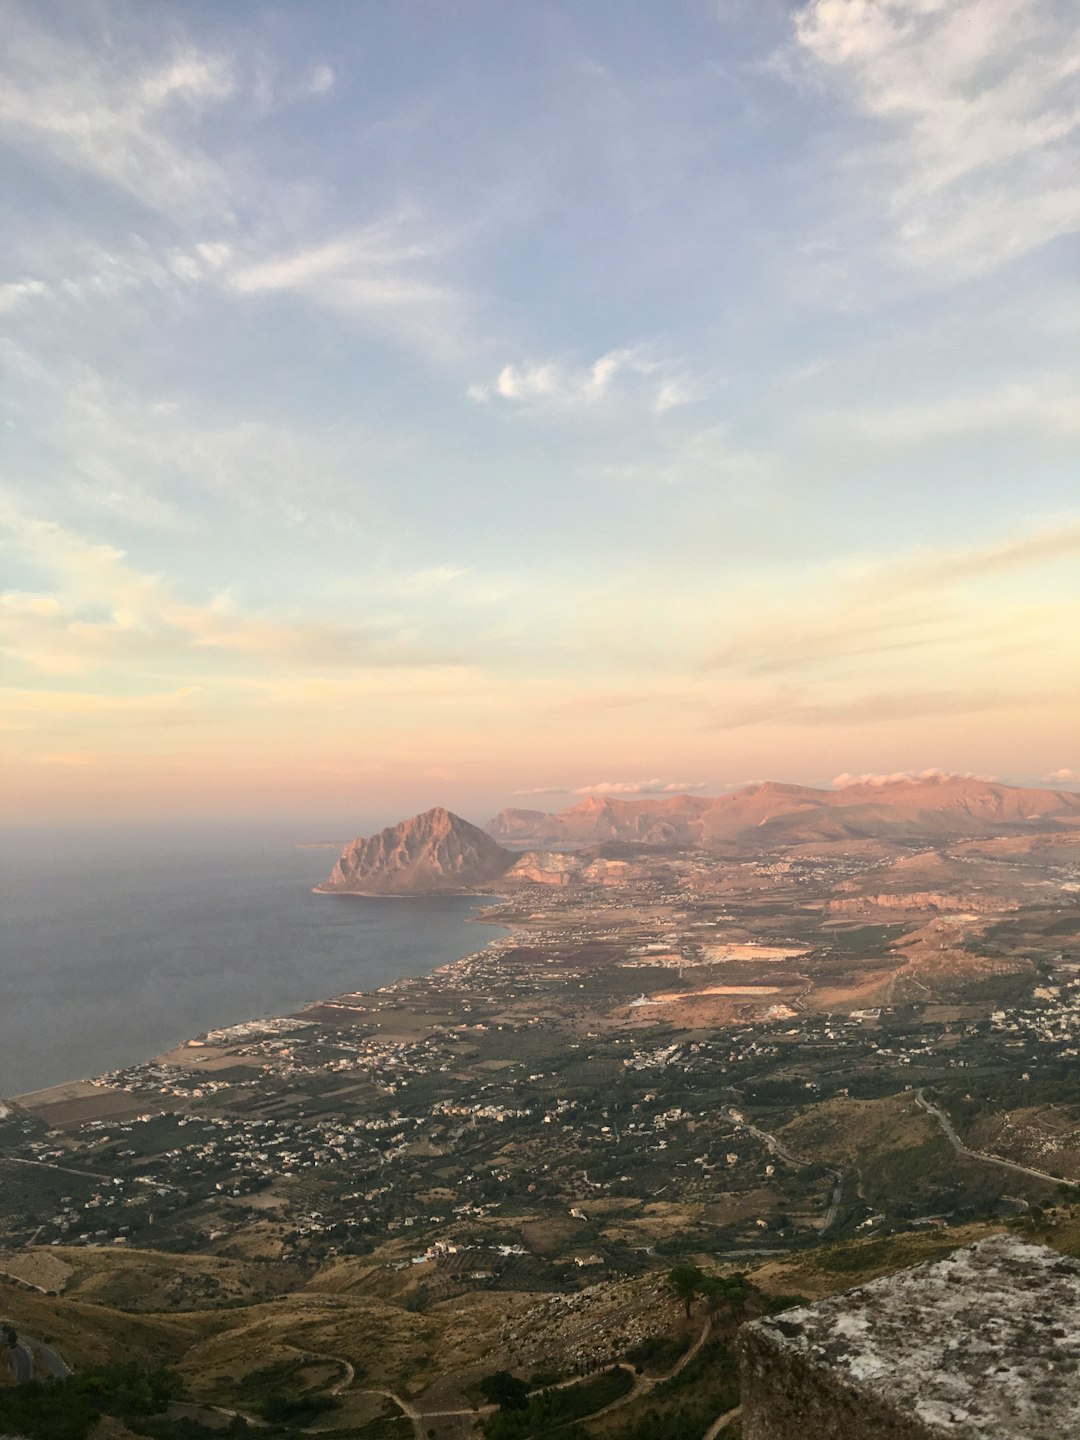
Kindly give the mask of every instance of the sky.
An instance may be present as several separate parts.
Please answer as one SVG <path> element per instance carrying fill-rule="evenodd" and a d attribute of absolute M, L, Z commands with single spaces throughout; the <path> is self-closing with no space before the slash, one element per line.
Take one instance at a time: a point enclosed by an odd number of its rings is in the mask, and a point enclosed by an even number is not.
<path fill-rule="evenodd" d="M 504 803 L 559 808 L 586 793 L 714 792 L 763 777 L 829 785 L 835 776 L 933 768 L 1068 785 L 1080 778 L 1079 230 L 1080 226 L 1080 23 L 1070 0 L 547 0 L 539 6 L 488 0 L 323 0 L 319 2 L 0 3 L 7 48 L 0 90 L 0 141 L 7 205 L 0 251 L 0 632 L 7 816 L 51 822 L 178 816 L 392 818 L 441 802 L 480 820 Z"/>

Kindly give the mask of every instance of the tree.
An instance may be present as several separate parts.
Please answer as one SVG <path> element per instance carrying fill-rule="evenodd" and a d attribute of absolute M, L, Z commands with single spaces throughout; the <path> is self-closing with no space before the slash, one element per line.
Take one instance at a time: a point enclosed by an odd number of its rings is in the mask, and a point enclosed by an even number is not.
<path fill-rule="evenodd" d="M 690 1316 L 692 1303 L 701 1286 L 704 1276 L 699 1266 L 687 1263 L 680 1263 L 670 1271 L 668 1280 L 677 1297 L 684 1303 L 686 1316 Z"/>
<path fill-rule="evenodd" d="M 744 1274 L 739 1273 L 729 1276 L 711 1275 L 704 1277 L 700 1284 L 699 1288 L 707 1303 L 711 1320 L 715 1320 L 717 1315 L 722 1309 L 726 1309 L 734 1319 L 743 1312 L 752 1289 L 751 1283 Z"/>
<path fill-rule="evenodd" d="M 508 1371 L 502 1370 L 493 1373 L 479 1381 L 479 1389 L 489 1403 L 497 1404 L 502 1411 L 517 1411 L 526 1410 L 528 1403 L 528 1388 L 525 1382 Z"/>

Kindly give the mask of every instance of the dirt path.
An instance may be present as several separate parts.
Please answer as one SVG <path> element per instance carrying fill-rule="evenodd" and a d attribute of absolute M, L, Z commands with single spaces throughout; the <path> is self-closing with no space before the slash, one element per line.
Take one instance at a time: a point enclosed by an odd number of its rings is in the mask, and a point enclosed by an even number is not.
<path fill-rule="evenodd" d="M 676 1376 L 695 1358 L 712 1335 L 712 1321 L 707 1319 L 699 1335 L 692 1345 L 669 1371 L 657 1376 L 639 1375 L 634 1366 L 627 1361 L 618 1362 L 614 1368 L 623 1368 L 632 1374 L 634 1383 L 629 1392 L 586 1417 L 591 1421 L 634 1401 L 639 1401 L 658 1385 Z M 411 1422 L 416 1440 L 425 1440 L 429 1423 L 436 1420 L 454 1418 L 468 1418 L 475 1423 L 494 1413 L 498 1407 L 489 1405 L 474 1409 L 466 1408 L 439 1410 L 420 1409 L 412 1402 L 389 1390 L 375 1387 L 363 1387 L 353 1393 L 375 1394 L 391 1400 Z M 555 1390 L 567 1389 L 582 1383 L 587 1377 L 573 1376 L 544 1388 Z M 334 1389 L 335 1394 L 347 1387 L 349 1381 Z M 322 1355 L 318 1358 L 329 1360 L 334 1357 Z"/>
<path fill-rule="evenodd" d="M 705 1433 L 701 1440 L 712 1440 L 742 1416 L 741 1406 L 722 1414 Z"/>

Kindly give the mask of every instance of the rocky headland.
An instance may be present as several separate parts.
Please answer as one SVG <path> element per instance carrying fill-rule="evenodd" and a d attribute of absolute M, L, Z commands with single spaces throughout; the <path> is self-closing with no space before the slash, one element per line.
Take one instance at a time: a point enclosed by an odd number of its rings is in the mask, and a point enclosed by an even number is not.
<path fill-rule="evenodd" d="M 485 889 L 506 872 L 518 858 L 482 830 L 444 808 L 437 807 L 366 838 L 358 838 L 346 845 L 328 880 L 316 888 L 316 893 L 374 895 L 467 894 Z"/>

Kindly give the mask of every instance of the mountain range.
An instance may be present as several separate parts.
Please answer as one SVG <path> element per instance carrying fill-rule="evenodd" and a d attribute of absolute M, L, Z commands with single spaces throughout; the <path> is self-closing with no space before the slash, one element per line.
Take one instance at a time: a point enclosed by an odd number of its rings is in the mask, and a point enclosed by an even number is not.
<path fill-rule="evenodd" d="M 1049 828 L 1080 823 L 1080 793 L 1047 789 L 1018 787 L 967 777 L 944 776 L 927 779 L 897 779 L 886 783 L 867 781 L 832 790 L 772 782 L 749 785 L 719 797 L 681 796 L 631 801 L 594 796 L 556 814 L 526 809 L 505 809 L 487 823 L 486 831 L 501 843 L 516 847 L 546 845 L 560 848 L 615 840 L 650 845 L 712 846 L 747 841 L 764 848 L 783 843 L 870 838 L 948 839 L 996 833 L 1008 828 Z"/>

